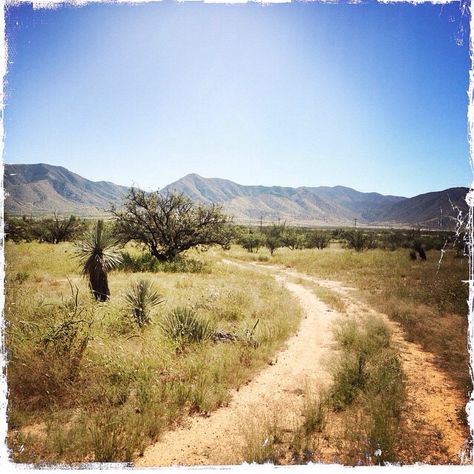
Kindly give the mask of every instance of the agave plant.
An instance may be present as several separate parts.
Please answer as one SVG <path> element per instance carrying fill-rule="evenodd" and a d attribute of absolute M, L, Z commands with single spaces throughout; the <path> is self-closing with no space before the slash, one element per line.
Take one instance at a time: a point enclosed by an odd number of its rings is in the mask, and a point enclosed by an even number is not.
<path fill-rule="evenodd" d="M 140 280 L 135 282 L 125 296 L 125 301 L 132 313 L 135 320 L 139 327 L 143 327 L 151 322 L 151 312 L 152 308 L 164 302 L 164 300 L 160 294 L 154 289 L 152 283 L 148 280 Z"/>
<path fill-rule="evenodd" d="M 107 300 L 110 296 L 110 292 L 108 284 L 108 272 L 119 265 L 121 261 L 121 256 L 118 250 L 118 244 L 109 231 L 105 228 L 102 220 L 99 219 L 94 229 L 86 233 L 81 241 L 77 245 L 76 253 L 83 265 L 82 273 L 89 279 L 89 286 L 95 299 L 102 302 Z"/>

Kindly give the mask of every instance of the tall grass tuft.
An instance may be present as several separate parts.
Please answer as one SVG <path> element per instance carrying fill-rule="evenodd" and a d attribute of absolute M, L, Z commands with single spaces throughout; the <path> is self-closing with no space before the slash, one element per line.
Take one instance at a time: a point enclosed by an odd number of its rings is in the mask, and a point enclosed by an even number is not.
<path fill-rule="evenodd" d="M 240 430 L 243 438 L 243 443 L 240 447 L 239 452 L 240 460 L 250 463 L 262 464 L 267 463 L 277 464 L 284 453 L 283 436 L 284 434 L 281 426 L 279 417 L 280 411 L 276 409 L 267 413 L 253 413 L 252 418 L 246 418 Z"/>
<path fill-rule="evenodd" d="M 325 393 L 321 389 L 313 391 L 307 386 L 303 404 L 298 422 L 294 430 L 289 444 L 292 454 L 292 461 L 295 463 L 305 463 L 313 459 L 318 449 L 320 439 L 325 429 L 327 421 L 327 398 Z"/>
<path fill-rule="evenodd" d="M 154 289 L 152 283 L 148 280 L 141 279 L 134 283 L 127 293 L 125 295 L 125 301 L 128 307 L 132 311 L 133 318 L 140 328 L 141 328 L 151 323 L 151 309 L 165 301 L 160 294 Z"/>
<path fill-rule="evenodd" d="M 342 320 L 335 330 L 335 338 L 339 345 L 340 351 L 332 367 L 333 383 L 330 393 L 330 403 L 335 411 L 345 411 L 347 439 L 357 440 L 356 446 L 349 447 L 348 452 L 353 452 L 355 457 L 350 461 L 355 462 L 363 457 L 370 458 L 371 453 L 378 452 L 376 463 L 381 464 L 395 460 L 401 432 L 401 414 L 405 399 L 405 377 L 397 350 L 391 346 L 390 330 L 381 317 L 367 317 L 361 321 L 353 319 L 349 320 Z"/>

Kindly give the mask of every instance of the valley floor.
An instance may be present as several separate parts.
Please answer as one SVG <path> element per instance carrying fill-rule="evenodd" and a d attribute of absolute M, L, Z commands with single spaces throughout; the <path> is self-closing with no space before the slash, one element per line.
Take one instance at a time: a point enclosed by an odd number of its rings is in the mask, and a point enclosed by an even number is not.
<path fill-rule="evenodd" d="M 448 253 L 441 268 L 433 250 L 426 262 L 410 262 L 405 250 L 355 252 L 337 247 L 320 250 L 280 250 L 273 256 L 263 249 L 257 255 L 234 246 L 229 252 L 213 249 L 206 253 L 192 253 L 176 267 L 149 272 L 122 268 L 110 274 L 111 299 L 98 305 L 90 296 L 86 281 L 81 277 L 72 244 L 7 243 L 6 340 L 9 351 L 8 443 L 14 463 L 132 462 L 135 467 L 183 465 L 224 465 L 255 461 L 289 465 L 310 462 L 371 465 L 386 462 L 444 464 L 462 464 L 471 462 L 465 408 L 469 386 L 466 339 L 464 271 L 466 262 Z M 208 339 L 183 345 L 164 334 L 162 323 L 174 310 L 185 307 L 194 313 L 198 321 L 209 321 L 220 335 L 236 337 L 232 341 Z M 154 323 L 140 329 L 133 321 L 123 299 L 136 279 L 146 279 L 158 289 L 165 301 L 153 312 Z M 142 258 L 141 249 L 131 246 L 125 249 L 133 258 Z M 338 383 L 346 400 L 333 395 Z"/>

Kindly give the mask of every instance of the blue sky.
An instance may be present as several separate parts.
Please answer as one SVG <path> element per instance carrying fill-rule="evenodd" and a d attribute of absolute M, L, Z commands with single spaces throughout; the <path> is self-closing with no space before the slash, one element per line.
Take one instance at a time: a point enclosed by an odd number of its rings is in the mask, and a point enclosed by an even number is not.
<path fill-rule="evenodd" d="M 331 5 L 304 3 L 276 5 L 221 5 L 165 2 L 140 5 L 93 4 L 79 8 L 63 7 L 53 10 L 34 10 L 26 4 L 8 8 L 7 31 L 10 55 L 6 89 L 5 130 L 5 163 L 47 163 L 61 165 L 89 179 L 158 189 L 192 171 L 207 177 L 227 178 L 243 184 L 300 186 L 343 185 L 360 190 L 408 196 L 455 186 L 469 186 L 472 180 L 467 139 L 467 95 L 469 60 L 467 33 L 459 34 L 460 25 L 466 27 L 457 3 L 449 5 Z"/>

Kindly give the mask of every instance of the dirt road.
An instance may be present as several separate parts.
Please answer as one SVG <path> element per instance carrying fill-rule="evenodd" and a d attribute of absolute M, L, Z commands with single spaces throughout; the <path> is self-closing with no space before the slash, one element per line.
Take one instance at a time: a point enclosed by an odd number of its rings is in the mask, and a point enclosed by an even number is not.
<path fill-rule="evenodd" d="M 316 298 L 311 290 L 289 281 L 290 277 L 279 271 L 271 269 L 274 277 L 296 297 L 304 310 L 304 314 L 297 333 L 288 340 L 286 349 L 278 353 L 270 365 L 263 370 L 249 383 L 232 394 L 232 399 L 228 406 L 219 409 L 206 418 L 196 416 L 189 419 L 188 426 L 166 433 L 158 443 L 148 448 L 134 465 L 139 466 L 204 465 L 226 464 L 235 457 L 235 451 L 240 442 L 240 428 L 243 417 L 251 416 L 253 410 L 260 415 L 266 411 L 271 412 L 278 408 L 280 418 L 285 416 L 284 410 L 294 413 L 302 401 L 302 395 L 306 385 L 323 385 L 329 383 L 329 376 L 325 369 L 325 360 L 331 351 L 332 341 L 331 323 L 339 315 L 325 304 Z M 250 265 L 227 262 L 248 269 Z"/>
<path fill-rule="evenodd" d="M 294 414 L 302 402 L 302 395 L 306 385 L 327 385 L 329 381 L 326 360 L 333 350 L 331 324 L 340 315 L 316 297 L 312 290 L 304 285 L 301 280 L 316 284 L 339 294 L 343 300 L 349 314 L 378 314 L 354 297 L 354 290 L 337 282 L 322 280 L 281 267 L 224 261 L 225 263 L 268 272 L 297 298 L 305 313 L 297 333 L 288 340 L 286 349 L 277 354 L 271 364 L 260 372 L 254 379 L 234 393 L 228 406 L 222 407 L 206 418 L 195 416 L 188 419 L 187 425 L 164 434 L 159 442 L 145 450 L 144 456 L 136 460 L 135 466 L 206 465 L 227 464 L 236 458 L 236 452 L 242 443 L 241 432 L 242 420 L 248 420 L 254 414 L 271 413 L 277 410 L 280 418 Z M 414 438 L 409 452 L 402 454 L 401 462 L 448 463 L 459 463 L 467 432 L 459 421 L 458 411 L 463 407 L 462 394 L 458 393 L 443 374 L 435 366 L 433 356 L 422 351 L 417 344 L 407 342 L 400 327 L 389 321 L 393 331 L 393 337 L 399 347 L 407 380 L 408 399 L 406 419 Z"/>

